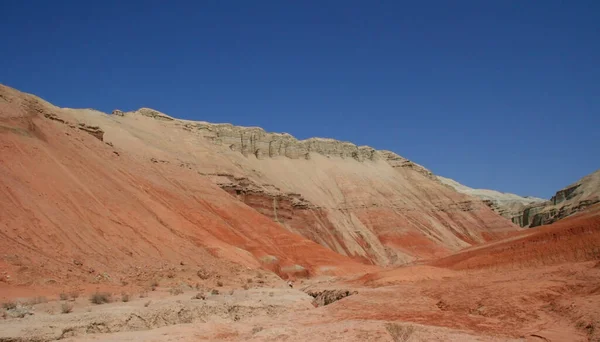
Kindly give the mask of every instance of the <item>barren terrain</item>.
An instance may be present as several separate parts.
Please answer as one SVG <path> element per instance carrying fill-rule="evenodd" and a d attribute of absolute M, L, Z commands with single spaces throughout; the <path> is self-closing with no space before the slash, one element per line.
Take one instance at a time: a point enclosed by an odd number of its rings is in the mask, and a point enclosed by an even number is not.
<path fill-rule="evenodd" d="M 261 129 L 179 120 L 149 109 L 109 114 L 89 110 L 59 108 L 34 96 L 0 85 L 0 303 L 0 341 L 104 340 L 315 341 L 600 341 L 600 204 L 589 203 L 551 225 L 524 230 L 491 210 L 485 203 L 442 184 L 428 170 L 392 152 L 326 139 L 297 140 L 287 134 L 268 133 Z M 587 199 L 597 195 L 596 190 L 585 187 Z"/>

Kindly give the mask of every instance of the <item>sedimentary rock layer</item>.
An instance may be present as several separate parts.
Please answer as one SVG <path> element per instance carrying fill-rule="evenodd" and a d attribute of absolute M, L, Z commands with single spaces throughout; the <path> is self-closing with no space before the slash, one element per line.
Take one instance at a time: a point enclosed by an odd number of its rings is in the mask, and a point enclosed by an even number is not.
<path fill-rule="evenodd" d="M 2 162 L 0 169 L 4 192 L 2 207 L 4 241 L 14 241 L 2 250 L 13 250 L 16 245 L 29 245 L 32 253 L 43 253 L 48 258 L 103 251 L 89 248 L 97 238 L 108 246 L 114 237 L 130 230 L 129 239 L 141 249 L 136 251 L 130 241 L 116 242 L 106 256 L 95 255 L 107 265 L 131 253 L 152 259 L 157 252 L 161 259 L 177 258 L 200 247 L 213 255 L 226 255 L 252 265 L 276 261 L 281 269 L 306 270 L 310 273 L 330 272 L 363 264 L 388 265 L 441 256 L 519 229 L 488 208 L 484 203 L 440 184 L 427 169 L 394 153 L 334 140 L 318 138 L 298 140 L 288 134 L 268 133 L 261 129 L 179 120 L 154 110 L 144 108 L 133 112 L 115 111 L 113 116 L 95 110 L 58 108 L 42 100 L 6 87 L 0 87 Z"/>

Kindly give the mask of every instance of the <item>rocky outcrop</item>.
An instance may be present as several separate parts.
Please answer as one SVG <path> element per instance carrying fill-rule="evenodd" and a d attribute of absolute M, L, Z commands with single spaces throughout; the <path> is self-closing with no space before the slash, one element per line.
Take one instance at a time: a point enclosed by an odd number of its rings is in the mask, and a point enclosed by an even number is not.
<path fill-rule="evenodd" d="M 53 113 L 47 113 L 43 116 L 49 119 L 55 121 L 68 125 L 72 128 L 76 127 L 81 130 L 84 131 L 93 136 L 103 142 L 104 131 L 97 126 L 91 126 L 84 123 L 80 123 L 76 126 L 75 124 L 69 122 L 62 119 Z"/>
<path fill-rule="evenodd" d="M 459 192 L 482 199 L 484 203 L 490 207 L 494 211 L 510 220 L 514 223 L 523 227 L 523 217 L 525 208 L 529 206 L 533 208 L 546 201 L 543 199 L 529 196 L 525 197 L 509 193 L 503 193 L 498 191 L 485 189 L 473 189 L 448 178 L 436 176 L 437 180 Z"/>
<path fill-rule="evenodd" d="M 522 197 L 517 195 L 490 190 L 469 188 L 451 179 L 437 176 L 439 181 L 462 193 L 481 198 L 492 210 L 509 219 L 514 223 L 522 227 L 534 227 L 552 223 L 585 209 L 590 206 L 600 202 L 600 170 L 599 170 L 560 190 L 549 200 L 532 197 Z"/>
<path fill-rule="evenodd" d="M 240 152 L 243 156 L 253 155 L 258 159 L 266 158 L 285 157 L 293 159 L 309 159 L 312 152 L 331 157 L 351 158 L 359 161 L 374 160 L 379 157 L 376 150 L 367 146 L 357 146 L 348 142 L 343 142 L 332 139 L 314 138 L 299 140 L 287 133 L 268 133 L 260 127 L 242 127 L 229 124 L 215 124 L 200 122 L 187 122 L 182 125 L 185 130 L 198 133 L 216 144 L 228 146 L 233 151 Z"/>
<path fill-rule="evenodd" d="M 101 141 L 103 141 L 104 131 L 97 126 L 92 126 L 82 123 L 81 122 L 78 126 L 79 129 L 86 132 L 95 137 Z"/>
<path fill-rule="evenodd" d="M 167 121 L 172 121 L 175 120 L 171 117 L 165 114 L 159 112 L 155 110 L 147 108 L 140 108 L 136 113 L 158 120 Z"/>
<path fill-rule="evenodd" d="M 315 299 L 313 302 L 315 306 L 325 306 L 347 297 L 358 293 L 357 291 L 341 290 L 324 290 L 320 291 L 316 290 L 308 290 L 306 293 Z"/>
<path fill-rule="evenodd" d="M 513 221 L 524 227 L 534 227 L 547 224 L 550 224 L 583 210 L 595 204 L 600 202 L 600 169 L 593 173 L 584 177 L 580 180 L 560 190 L 548 201 L 526 206 L 523 210 L 522 215 L 515 217 Z"/>
<path fill-rule="evenodd" d="M 407 168 L 415 171 L 431 179 L 436 179 L 432 172 L 424 167 L 409 160 L 396 154 L 396 153 L 390 151 L 382 150 L 383 151 L 378 151 L 391 166 L 395 168 Z"/>

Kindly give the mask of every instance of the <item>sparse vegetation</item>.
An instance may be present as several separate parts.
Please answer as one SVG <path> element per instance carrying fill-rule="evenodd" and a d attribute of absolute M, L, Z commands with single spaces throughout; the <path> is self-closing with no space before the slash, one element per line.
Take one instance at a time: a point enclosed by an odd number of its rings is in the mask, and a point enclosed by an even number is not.
<path fill-rule="evenodd" d="M 148 297 L 148 293 L 147 292 L 143 292 L 139 294 L 139 298 L 144 298 Z"/>
<path fill-rule="evenodd" d="M 13 301 L 7 301 L 9 302 L 4 302 L 2 305 L 3 308 L 7 310 L 12 310 L 16 308 L 17 306 L 17 302 Z"/>
<path fill-rule="evenodd" d="M 247 290 L 251 287 L 247 284 L 245 284 L 242 286 L 244 290 Z"/>
<path fill-rule="evenodd" d="M 219 295 L 219 291 L 217 289 L 213 289 L 211 292 L 212 295 Z"/>
<path fill-rule="evenodd" d="M 70 303 L 69 303 L 66 302 L 61 304 L 61 311 L 63 314 L 67 314 L 73 311 L 73 305 Z"/>
<path fill-rule="evenodd" d="M 388 332 L 392 337 L 395 342 L 405 342 L 409 340 L 416 330 L 414 326 L 410 325 L 402 325 L 395 323 L 388 323 L 384 325 Z"/>
<path fill-rule="evenodd" d="M 67 293 L 60 293 L 59 295 L 59 299 L 64 301 L 69 299 L 69 297 Z"/>
<path fill-rule="evenodd" d="M 127 293 L 123 292 L 122 294 L 121 292 L 121 301 L 124 302 L 129 302 L 130 298 L 130 295 Z"/>
<path fill-rule="evenodd" d="M 263 330 L 263 327 L 257 326 L 256 328 L 255 326 L 252 330 L 252 334 L 255 334 Z"/>
<path fill-rule="evenodd" d="M 197 293 L 196 295 L 192 297 L 192 299 L 205 300 L 206 298 L 204 294 L 202 293 Z"/>
<path fill-rule="evenodd" d="M 69 294 L 72 300 L 76 300 L 79 296 L 80 295 L 78 291 L 71 291 Z"/>
<path fill-rule="evenodd" d="M 158 286 L 159 286 L 159 282 L 157 280 L 153 280 L 150 284 L 151 291 L 155 291 Z"/>
<path fill-rule="evenodd" d="M 271 297 L 275 296 L 274 295 L 274 292 L 270 292 L 269 295 Z"/>
<path fill-rule="evenodd" d="M 223 282 L 221 281 L 217 281 L 217 286 L 219 287 L 223 287 Z"/>
<path fill-rule="evenodd" d="M 148 307 L 151 303 L 151 301 L 147 301 L 144 305 L 144 307 Z"/>
<path fill-rule="evenodd" d="M 252 278 L 248 278 L 247 280 L 247 284 L 248 282 L 249 284 L 253 282 L 253 279 Z"/>
<path fill-rule="evenodd" d="M 95 293 L 91 295 L 90 300 L 91 303 L 100 305 L 101 304 L 110 303 L 112 300 L 112 296 L 110 293 L 106 292 L 95 292 Z"/>
<path fill-rule="evenodd" d="M 6 310 L 3 313 L 3 317 L 6 318 L 10 317 L 15 318 L 22 318 L 28 315 L 33 315 L 33 312 L 31 310 L 31 306 L 18 302 L 12 301 L 2 303 L 2 307 Z"/>
<path fill-rule="evenodd" d="M 205 280 L 209 279 L 210 278 L 210 274 L 206 271 L 202 269 L 201 269 L 197 271 L 197 275 L 200 279 Z"/>
<path fill-rule="evenodd" d="M 169 291 L 171 295 L 176 295 L 183 294 L 184 292 L 184 290 L 180 287 L 173 287 L 175 288 L 171 288 Z"/>

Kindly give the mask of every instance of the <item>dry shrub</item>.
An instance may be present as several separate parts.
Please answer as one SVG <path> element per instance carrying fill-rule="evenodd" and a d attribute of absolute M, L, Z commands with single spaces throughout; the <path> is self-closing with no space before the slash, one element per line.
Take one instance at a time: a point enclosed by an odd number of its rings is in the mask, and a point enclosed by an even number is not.
<path fill-rule="evenodd" d="M 148 297 L 148 293 L 147 292 L 143 292 L 139 294 L 139 298 L 144 298 Z"/>
<path fill-rule="evenodd" d="M 2 313 L 4 318 L 23 318 L 28 315 L 33 315 L 31 303 L 25 303 L 14 301 L 7 301 L 9 302 L 2 303 L 2 307 L 6 310 Z"/>
<path fill-rule="evenodd" d="M 275 296 L 274 295 L 274 292 L 270 292 L 269 295 L 271 297 Z"/>
<path fill-rule="evenodd" d="M 255 334 L 263 330 L 263 327 L 262 327 L 256 326 L 258 327 L 254 327 L 252 330 L 252 334 Z"/>
<path fill-rule="evenodd" d="M 191 298 L 194 299 L 205 300 L 206 298 L 204 294 L 202 293 L 197 293 L 196 295 Z"/>
<path fill-rule="evenodd" d="M 210 278 L 210 274 L 206 271 L 202 269 L 201 269 L 197 271 L 197 276 L 203 280 L 208 280 L 206 279 Z"/>
<path fill-rule="evenodd" d="M 60 293 L 59 295 L 59 299 L 62 300 L 68 300 L 69 298 L 68 294 L 66 293 Z"/>
<path fill-rule="evenodd" d="M 184 290 L 182 288 L 178 287 L 173 287 L 175 288 L 171 288 L 169 291 L 171 295 L 176 295 L 183 294 L 184 292 Z"/>
<path fill-rule="evenodd" d="M 17 302 L 13 301 L 9 301 L 2 304 L 2 307 L 7 310 L 12 310 L 16 309 L 17 305 Z"/>
<path fill-rule="evenodd" d="M 123 292 L 122 294 L 121 292 L 121 301 L 124 302 L 129 302 L 130 298 L 130 295 L 127 293 Z"/>
<path fill-rule="evenodd" d="M 95 293 L 91 295 L 90 300 L 91 303 L 96 304 L 101 304 L 110 303 L 112 300 L 112 296 L 110 293 L 106 292 L 95 292 Z"/>
<path fill-rule="evenodd" d="M 409 340 L 416 330 L 414 326 L 410 325 L 402 325 L 395 323 L 388 323 L 384 325 L 388 332 L 392 337 L 395 342 L 405 342 Z"/>
<path fill-rule="evenodd" d="M 72 299 L 72 300 L 76 300 L 79 296 L 80 295 L 78 291 L 71 291 L 69 294 Z"/>
<path fill-rule="evenodd" d="M 248 290 L 250 288 L 248 284 L 245 284 L 242 286 L 244 290 Z"/>
<path fill-rule="evenodd" d="M 64 315 L 65 314 L 71 313 L 73 309 L 73 305 L 70 303 L 62 303 L 61 306 L 61 311 Z"/>
<path fill-rule="evenodd" d="M 223 287 L 223 282 L 221 281 L 217 281 L 217 286 L 219 287 Z"/>
<path fill-rule="evenodd" d="M 5 311 L 6 315 L 6 317 L 17 318 L 23 318 L 28 315 L 33 315 L 33 313 L 30 306 L 24 305 L 21 303 L 17 303 L 15 307 L 11 309 L 9 309 Z"/>
<path fill-rule="evenodd" d="M 211 292 L 212 295 L 219 295 L 219 291 L 217 289 L 213 289 Z"/>
<path fill-rule="evenodd" d="M 247 284 L 248 282 L 249 284 L 253 282 L 253 279 L 252 278 L 248 278 L 247 280 Z"/>
<path fill-rule="evenodd" d="M 151 301 L 147 301 L 144 305 L 144 307 L 148 307 L 151 303 Z"/>
<path fill-rule="evenodd" d="M 157 280 L 153 280 L 150 284 L 150 287 L 152 291 L 155 291 L 158 286 L 159 286 L 159 282 Z"/>

